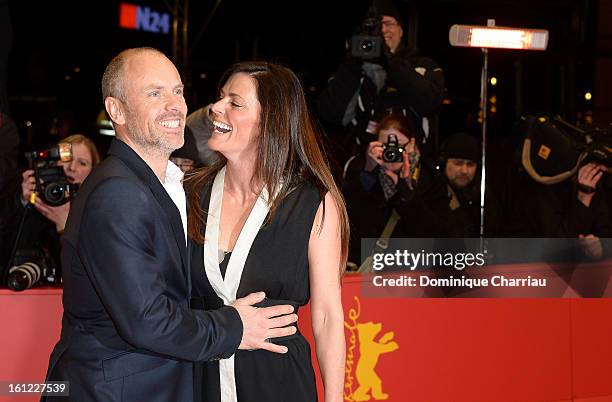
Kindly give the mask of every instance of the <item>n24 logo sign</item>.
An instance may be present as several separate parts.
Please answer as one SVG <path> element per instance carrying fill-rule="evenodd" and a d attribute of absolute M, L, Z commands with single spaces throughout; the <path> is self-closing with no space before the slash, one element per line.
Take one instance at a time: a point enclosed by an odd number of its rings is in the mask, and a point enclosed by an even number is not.
<path fill-rule="evenodd" d="M 150 9 L 149 7 L 126 3 L 121 3 L 119 16 L 121 28 L 134 29 L 148 32 L 168 34 L 170 31 L 170 13 L 160 13 Z"/>

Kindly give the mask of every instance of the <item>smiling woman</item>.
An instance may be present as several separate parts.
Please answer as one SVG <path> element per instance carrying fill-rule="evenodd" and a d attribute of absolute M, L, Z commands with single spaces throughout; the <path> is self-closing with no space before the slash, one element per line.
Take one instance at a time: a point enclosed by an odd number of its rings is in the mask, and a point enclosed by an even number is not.
<path fill-rule="evenodd" d="M 348 226 L 345 206 L 318 143 L 319 139 L 310 116 L 299 80 L 289 69 L 271 63 L 252 62 L 233 65 L 221 81 L 218 101 L 212 105 L 214 131 L 207 145 L 221 156 L 219 163 L 196 172 L 188 181 L 190 200 L 189 230 L 192 254 L 192 304 L 194 308 L 217 309 L 253 291 L 265 291 L 265 305 L 290 304 L 297 308 L 311 301 L 312 320 L 318 359 L 325 386 L 325 402 L 342 401 L 345 347 L 340 289 L 340 280 L 347 254 Z M 315 401 L 317 397 L 309 344 L 299 331 L 294 335 L 269 339 L 269 345 L 288 347 L 287 355 L 278 355 L 265 350 L 252 352 L 239 350 L 232 358 L 196 365 L 196 400 L 228 402 L 283 401 L 288 400 L 299 402 Z"/>
<path fill-rule="evenodd" d="M 208 144 L 210 149 L 228 156 L 240 154 L 243 159 L 254 160 L 257 149 L 257 140 L 259 129 L 259 118 L 261 106 L 257 98 L 257 92 L 252 79 L 246 73 L 238 73 L 231 76 L 220 91 L 220 99 L 212 105 L 211 109 L 214 115 L 213 125 L 214 129 Z"/>

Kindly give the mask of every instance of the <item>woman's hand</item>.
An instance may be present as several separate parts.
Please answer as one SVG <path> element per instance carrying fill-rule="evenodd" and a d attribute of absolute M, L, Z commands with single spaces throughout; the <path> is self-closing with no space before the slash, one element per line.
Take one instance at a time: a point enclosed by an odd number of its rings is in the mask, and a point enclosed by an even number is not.
<path fill-rule="evenodd" d="M 36 198 L 34 206 L 41 214 L 54 223 L 55 223 L 57 232 L 61 233 L 64 231 L 70 208 L 70 201 L 62 205 L 54 207 L 47 204 L 43 202 L 40 198 Z"/>
<path fill-rule="evenodd" d="M 384 163 L 383 158 L 383 153 L 384 147 L 382 142 L 378 141 L 373 141 L 369 143 L 368 148 L 366 154 L 366 158 L 365 171 L 371 172 L 375 167 Z"/>
<path fill-rule="evenodd" d="M 28 202 L 32 193 L 36 190 L 36 185 L 34 173 L 34 170 L 30 169 L 22 173 L 21 194 L 21 198 L 24 203 Z"/>

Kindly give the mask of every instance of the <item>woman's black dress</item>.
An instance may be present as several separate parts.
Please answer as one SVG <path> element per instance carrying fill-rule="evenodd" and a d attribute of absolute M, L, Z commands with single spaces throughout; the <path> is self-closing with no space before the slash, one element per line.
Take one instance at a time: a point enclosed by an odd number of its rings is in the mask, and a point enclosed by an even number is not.
<path fill-rule="evenodd" d="M 236 295 L 238 299 L 256 291 L 266 291 L 267 304 L 292 304 L 296 307 L 305 305 L 309 300 L 309 280 L 308 243 L 316 212 L 321 200 L 320 192 L 311 184 L 302 184 L 295 189 L 282 203 L 275 213 L 272 221 L 265 224 L 258 232 L 248 253 Z M 235 355 L 234 368 L 237 402 L 281 402 L 310 402 L 318 400 L 309 344 L 298 330 L 297 334 L 283 339 L 277 338 L 274 342 L 288 347 L 288 354 L 277 354 L 262 350 L 248 351 L 238 350 Z M 191 241 L 192 308 L 216 309 L 223 305 L 223 301 L 214 290 L 204 268 L 204 247 Z M 221 402 L 219 362 L 195 363 L 195 401 Z M 202 197 L 202 207 L 208 212 L 212 186 L 207 186 Z M 233 256 L 229 253 L 219 265 L 224 279 L 228 262 Z"/>

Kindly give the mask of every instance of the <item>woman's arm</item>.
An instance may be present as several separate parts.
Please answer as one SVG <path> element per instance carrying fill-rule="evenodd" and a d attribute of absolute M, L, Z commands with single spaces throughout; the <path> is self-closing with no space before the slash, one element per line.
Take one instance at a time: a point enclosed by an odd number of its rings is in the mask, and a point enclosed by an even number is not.
<path fill-rule="evenodd" d="M 309 241 L 309 264 L 311 299 L 311 314 L 318 361 L 325 388 L 325 402 L 343 401 L 343 390 L 346 348 L 345 344 L 340 276 L 341 244 L 338 209 L 329 192 L 325 197 L 325 213 L 323 217 L 323 202 L 318 208 Z"/>

